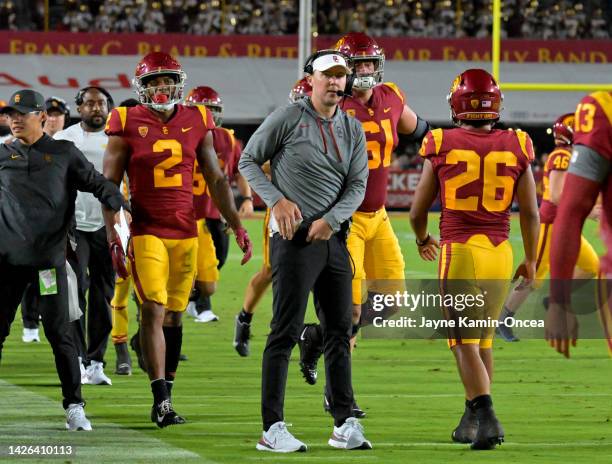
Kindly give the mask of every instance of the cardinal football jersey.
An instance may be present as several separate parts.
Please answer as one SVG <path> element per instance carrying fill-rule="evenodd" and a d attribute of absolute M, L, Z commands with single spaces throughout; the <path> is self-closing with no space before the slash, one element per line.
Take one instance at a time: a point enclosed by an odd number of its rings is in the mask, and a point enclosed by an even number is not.
<path fill-rule="evenodd" d="M 552 224 L 556 215 L 557 207 L 551 200 L 549 178 L 551 171 L 567 171 L 571 156 L 571 147 L 567 147 L 557 146 L 549 155 L 544 167 L 543 180 L 544 190 L 540 210 L 540 222 L 544 224 Z"/>
<path fill-rule="evenodd" d="M 577 107 L 575 115 L 574 144 L 587 146 L 596 151 L 599 155 L 612 162 L 612 92 L 599 91 L 591 94 L 583 98 Z M 603 240 L 607 248 L 607 252 L 601 262 L 602 271 L 607 274 L 612 274 L 612 185 L 609 174 L 601 185 L 602 199 L 601 231 Z"/>
<path fill-rule="evenodd" d="M 133 221 L 131 225 L 132 235 L 154 235 L 160 238 L 181 239 L 198 236 L 193 204 L 193 175 L 197 149 L 209 130 L 214 128 L 212 114 L 203 106 L 190 107 L 176 104 L 174 114 L 166 123 L 162 122 L 147 106 L 139 105 L 131 108 L 121 107 L 113 109 L 107 121 L 105 131 L 108 136 L 122 136 L 129 146 L 130 154 L 127 170 L 128 174 Z"/>
<path fill-rule="evenodd" d="M 387 186 L 392 153 L 398 142 L 397 125 L 403 111 L 405 98 L 403 93 L 394 83 L 384 83 L 374 87 L 371 99 L 365 104 L 349 96 L 341 101 L 340 107 L 350 116 L 354 117 L 361 122 L 365 133 L 369 173 L 364 200 L 357 211 L 373 212 L 382 208 L 385 204 L 387 196 Z"/>
<path fill-rule="evenodd" d="M 457 128 L 452 129 L 436 129 L 429 132 L 424 140 L 419 154 L 430 160 L 439 184 L 442 212 L 440 220 L 441 242 L 451 242 L 466 243 L 471 236 L 478 234 L 486 235 L 493 245 L 497 245 L 508 238 L 510 227 L 510 209 L 519 177 L 529 168 L 534 156 L 532 142 L 527 133 L 520 131 L 494 129 L 487 133 Z"/>

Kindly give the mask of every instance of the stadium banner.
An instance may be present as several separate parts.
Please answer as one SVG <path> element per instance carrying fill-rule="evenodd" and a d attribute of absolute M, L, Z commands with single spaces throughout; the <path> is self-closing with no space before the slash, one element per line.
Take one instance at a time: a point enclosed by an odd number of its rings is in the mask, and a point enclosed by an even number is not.
<path fill-rule="evenodd" d="M 91 33 L 1 31 L 0 36 L 0 54 L 25 55 L 58 55 L 79 56 L 102 55 L 143 55 L 152 51 L 165 51 L 180 57 L 214 57 L 285 58 L 294 59 L 298 57 L 298 37 L 294 35 L 277 36 L 257 35 L 222 35 L 202 36 L 182 34 Z M 534 40 L 509 39 L 501 41 L 501 61 L 521 63 L 612 63 L 612 48 L 609 40 Z M 381 37 L 376 40 L 384 48 L 387 60 L 420 61 L 491 61 L 491 39 L 440 39 L 397 37 Z M 321 36 L 317 38 L 314 48 L 320 49 L 332 47 L 338 37 Z"/>

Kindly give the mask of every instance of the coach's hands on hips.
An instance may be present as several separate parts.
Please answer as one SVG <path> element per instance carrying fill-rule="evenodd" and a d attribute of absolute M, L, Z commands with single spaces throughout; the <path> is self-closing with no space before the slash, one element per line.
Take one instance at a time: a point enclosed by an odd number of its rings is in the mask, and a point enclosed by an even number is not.
<path fill-rule="evenodd" d="M 298 206 L 286 198 L 282 198 L 273 205 L 272 212 L 278 225 L 281 236 L 285 239 L 291 240 L 294 234 L 297 230 L 302 220 L 302 216 Z"/>
<path fill-rule="evenodd" d="M 240 227 L 236 229 L 235 228 L 234 232 L 236 239 L 237 244 L 244 253 L 243 257 L 241 261 L 241 265 L 246 264 L 250 259 L 252 255 L 252 243 L 245 228 Z"/>
<path fill-rule="evenodd" d="M 316 220 L 311 224 L 309 228 L 308 233 L 306 240 L 307 242 L 318 241 L 322 241 L 329 240 L 333 233 L 333 229 L 325 219 L 321 218 Z"/>
<path fill-rule="evenodd" d="M 421 258 L 426 261 L 435 261 L 437 258 L 437 254 L 440 247 L 438 242 L 435 238 L 428 234 L 424 240 L 416 240 L 418 251 Z"/>
<path fill-rule="evenodd" d="M 570 344 L 575 347 L 577 345 L 578 331 L 578 321 L 569 304 L 551 303 L 548 308 L 545 321 L 545 339 L 551 347 L 561 354 L 568 358 L 570 357 Z"/>

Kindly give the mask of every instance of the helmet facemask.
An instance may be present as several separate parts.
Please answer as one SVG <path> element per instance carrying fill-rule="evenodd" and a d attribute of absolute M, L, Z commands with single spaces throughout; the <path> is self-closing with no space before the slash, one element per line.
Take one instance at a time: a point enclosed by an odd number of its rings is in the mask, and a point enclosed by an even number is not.
<path fill-rule="evenodd" d="M 133 84 L 141 104 L 148 106 L 158 111 L 167 111 L 173 108 L 173 106 L 182 100 L 186 76 L 183 71 L 167 71 L 150 73 L 133 79 Z M 175 84 L 165 84 L 154 86 L 146 86 L 150 80 L 162 76 L 170 76 Z M 164 92 L 159 91 L 164 90 Z"/>
<path fill-rule="evenodd" d="M 364 91 L 372 88 L 383 81 L 384 67 L 384 62 L 385 60 L 384 55 L 359 55 L 361 56 L 351 58 L 349 65 L 351 68 L 355 77 L 353 83 L 352 88 L 356 90 Z M 371 61 L 374 65 L 374 71 L 373 73 L 361 75 L 357 73 L 356 66 L 359 61 Z"/>

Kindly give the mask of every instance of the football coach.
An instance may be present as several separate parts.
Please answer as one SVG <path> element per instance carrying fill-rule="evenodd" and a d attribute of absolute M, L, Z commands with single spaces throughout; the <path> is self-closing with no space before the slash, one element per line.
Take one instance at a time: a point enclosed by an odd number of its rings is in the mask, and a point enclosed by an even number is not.
<path fill-rule="evenodd" d="M 20 90 L 14 94 L 1 112 L 7 115 L 10 128 L 15 138 L 13 142 L 0 146 L 0 353 L 26 286 L 31 283 L 37 290 L 37 308 L 42 317 L 45 334 L 53 350 L 57 372 L 61 382 L 64 408 L 66 412 L 66 427 L 70 430 L 91 430 L 91 425 L 85 416 L 81 394 L 81 376 L 69 321 L 66 258 L 67 234 L 73 218 L 77 190 L 93 193 L 105 207 L 104 214 L 111 218 L 122 206 L 127 207 L 116 185 L 105 179 L 71 142 L 56 140 L 43 133 L 42 127 L 46 118 L 43 95 L 31 90 Z"/>
<path fill-rule="evenodd" d="M 338 108 L 339 101 L 343 98 L 350 72 L 346 56 L 327 49 L 316 53 L 307 60 L 304 70 L 309 76 L 313 90 L 312 96 L 278 109 L 268 116 L 250 139 L 239 162 L 239 170 L 272 211 L 270 226 L 271 239 L 270 244 L 273 290 L 273 313 L 270 331 L 263 355 L 262 372 L 262 416 L 264 433 L 257 445 L 258 450 L 278 452 L 306 451 L 306 445 L 287 432 L 283 410 L 289 359 L 303 325 L 309 294 L 313 290 L 316 312 L 323 328 L 326 377 L 332 393 L 331 411 L 334 418 L 333 434 L 328 443 L 332 446 L 345 449 L 372 448 L 364 436 L 362 426 L 352 415 L 351 357 L 349 351 L 351 328 L 351 288 L 352 270 L 346 240 L 350 218 L 364 198 L 368 173 L 365 137 L 361 124 Z M 271 182 L 266 176 L 260 166 L 271 160 Z"/>

